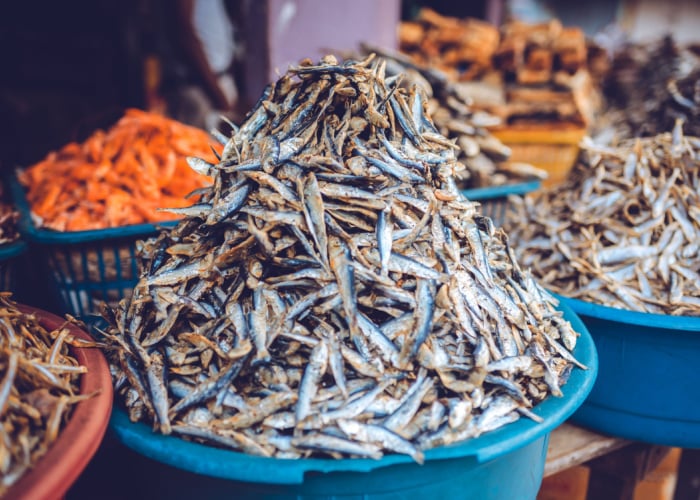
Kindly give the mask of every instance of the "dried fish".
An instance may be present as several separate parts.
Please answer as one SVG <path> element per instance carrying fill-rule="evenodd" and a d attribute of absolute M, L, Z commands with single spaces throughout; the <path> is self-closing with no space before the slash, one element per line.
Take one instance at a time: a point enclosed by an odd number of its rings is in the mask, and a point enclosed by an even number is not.
<path fill-rule="evenodd" d="M 700 154 L 696 137 L 683 137 L 680 120 L 674 132 L 648 138 L 627 141 L 614 149 L 585 143 L 578 163 L 565 184 L 531 195 L 515 204 L 506 221 L 512 240 L 516 242 L 521 265 L 531 268 L 534 275 L 547 287 L 560 294 L 618 308 L 661 314 L 695 316 L 700 315 L 700 309 L 695 299 L 700 293 L 700 257 L 698 253 L 700 238 Z"/>
<path fill-rule="evenodd" d="M 87 397 L 79 394 L 80 374 L 87 372 L 68 351 L 70 344 L 81 345 L 64 326 L 49 332 L 40 325 L 36 317 L 20 311 L 7 292 L 1 292 L 0 297 L 0 411 L 1 448 L 0 473 L 0 496 L 43 456 L 50 448 L 71 414 L 71 406 Z"/>
<path fill-rule="evenodd" d="M 443 16 L 428 8 L 422 7 L 413 21 L 401 22 L 399 30 L 400 49 L 410 62 L 431 67 L 431 74 L 440 70 L 472 96 L 476 106 L 499 116 L 505 124 L 521 126 L 525 129 L 541 128 L 543 122 L 552 124 L 551 130 L 560 130 L 561 125 L 578 127 L 588 125 L 594 117 L 599 99 L 593 84 L 607 68 L 607 55 L 604 49 L 591 40 L 587 40 L 583 30 L 575 26 L 563 26 L 561 21 L 554 18 L 534 24 L 515 19 L 497 26 L 479 19 Z"/>
<path fill-rule="evenodd" d="M 383 77 L 385 63 L 370 57 L 361 62 L 337 60 L 329 55 L 317 65 L 304 63 L 273 83 L 226 146 L 220 163 L 209 167 L 215 181 L 193 214 L 140 247 L 140 279 L 131 297 L 123 300 L 112 314 L 106 314 L 112 368 L 121 384 L 117 388 L 133 421 L 148 421 L 159 431 L 241 451 L 278 457 L 359 456 L 378 458 L 384 453 L 406 453 L 420 463 L 424 446 L 463 439 L 512 420 L 547 396 L 549 387 L 559 388 L 572 362 L 576 333 L 557 316 L 550 297 L 522 273 L 507 251 L 507 239 L 457 190 L 452 173 L 460 168 L 452 143 L 435 131 L 419 89 L 407 90 Z M 512 400 L 512 412 L 465 430 L 487 407 L 484 394 Z M 433 440 L 426 438 L 442 430 L 447 418 L 445 408 L 455 409 L 451 419 L 454 431 Z M 519 361 L 497 363 L 505 354 Z M 458 314 L 453 313 L 452 300 L 462 304 Z M 542 390 L 527 391 L 534 382 Z"/>

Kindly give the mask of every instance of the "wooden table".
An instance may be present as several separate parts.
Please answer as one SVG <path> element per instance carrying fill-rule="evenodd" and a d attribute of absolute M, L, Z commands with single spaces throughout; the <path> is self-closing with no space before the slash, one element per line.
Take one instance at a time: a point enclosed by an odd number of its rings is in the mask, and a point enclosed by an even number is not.
<path fill-rule="evenodd" d="M 595 433 L 568 423 L 565 423 L 551 432 L 545 468 L 544 476 L 547 477 L 575 466 L 585 464 L 590 470 L 587 492 L 587 499 L 606 500 L 625 500 L 633 498 L 635 486 L 652 470 L 656 467 L 670 451 L 670 447 L 647 444 Z"/>
<path fill-rule="evenodd" d="M 632 444 L 632 441 L 598 434 L 573 425 L 565 423 L 553 430 L 550 436 L 544 474 L 544 478 L 574 466 L 579 465 Z"/>

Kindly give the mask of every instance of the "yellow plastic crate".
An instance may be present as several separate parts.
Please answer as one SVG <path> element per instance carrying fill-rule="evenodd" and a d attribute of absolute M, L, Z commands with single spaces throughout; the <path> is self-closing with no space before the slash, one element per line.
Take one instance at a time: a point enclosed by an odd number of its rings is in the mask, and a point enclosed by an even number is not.
<path fill-rule="evenodd" d="M 522 125 L 502 127 L 490 130 L 492 134 L 511 149 L 511 161 L 529 163 L 548 172 L 549 176 L 543 183 L 544 187 L 559 184 L 564 180 L 575 163 L 579 152 L 579 143 L 586 134 L 586 128 L 567 125 L 546 124 L 548 125 Z"/>

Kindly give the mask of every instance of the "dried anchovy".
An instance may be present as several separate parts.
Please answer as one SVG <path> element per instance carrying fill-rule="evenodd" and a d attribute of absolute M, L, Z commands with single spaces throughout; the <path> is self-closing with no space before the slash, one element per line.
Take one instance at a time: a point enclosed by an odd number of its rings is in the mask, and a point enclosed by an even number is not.
<path fill-rule="evenodd" d="M 35 316 L 22 313 L 11 300 L 9 293 L 3 291 L 0 295 L 0 434 L 0 496 L 10 487 L 48 451 L 71 414 L 71 406 L 86 397 L 79 394 L 79 376 L 87 371 L 67 350 L 73 339 L 68 329 L 62 327 L 50 332 L 42 327 Z"/>
<path fill-rule="evenodd" d="M 235 128 L 218 165 L 191 158 L 192 168 L 213 174 L 214 185 L 203 193 L 202 202 L 178 213 L 187 217 L 174 228 L 143 244 L 139 252 L 141 276 L 130 299 L 124 299 L 116 310 L 104 310 L 116 391 L 121 395 L 132 421 L 148 421 L 161 432 L 258 455 L 291 458 L 314 456 L 379 458 L 385 452 L 405 453 L 422 463 L 424 449 L 467 439 L 517 419 L 521 413 L 536 418 L 529 409 L 551 393 L 558 395 L 576 361 L 570 353 L 578 336 L 552 305 L 553 300 L 513 259 L 506 236 L 458 192 L 451 172 L 459 167 L 452 144 L 434 129 L 421 92 L 404 90 L 384 78 L 385 63 L 372 59 L 339 63 L 329 55 L 316 65 L 306 61 L 269 86 L 241 126 Z"/>
<path fill-rule="evenodd" d="M 682 136 L 681 122 L 677 122 L 674 132 L 624 143 L 616 148 L 605 148 L 590 143 L 583 146 L 583 154 L 567 182 L 561 186 L 529 196 L 508 214 L 506 223 L 517 246 L 522 265 L 531 269 L 541 283 L 560 294 L 610 306 L 644 312 L 693 316 L 700 315 L 700 154 L 700 138 Z"/>
<path fill-rule="evenodd" d="M 451 82 L 446 74 L 438 69 L 414 63 L 405 55 L 373 47 L 365 47 L 366 52 L 375 52 L 387 60 L 387 73 L 393 75 L 403 74 L 402 86 L 408 88 L 418 84 L 429 98 L 427 105 L 427 111 L 439 132 L 459 146 L 458 159 L 466 168 L 456 171 L 455 175 L 459 188 L 466 189 L 502 185 L 534 178 L 544 179 L 547 175 L 546 171 L 524 163 L 510 161 L 511 149 L 490 133 L 487 127 L 492 127 L 501 124 L 501 119 L 484 111 L 474 109 L 468 91 L 462 90 L 460 83 Z"/>

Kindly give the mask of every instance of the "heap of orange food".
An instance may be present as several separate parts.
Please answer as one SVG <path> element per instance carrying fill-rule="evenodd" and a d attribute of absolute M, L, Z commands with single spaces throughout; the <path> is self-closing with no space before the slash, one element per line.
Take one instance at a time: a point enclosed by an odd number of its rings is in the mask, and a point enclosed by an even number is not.
<path fill-rule="evenodd" d="M 193 191 L 211 183 L 210 179 L 194 172 L 185 161 L 187 156 L 202 157 L 215 164 L 216 160 L 210 146 L 211 142 L 206 132 L 158 115 L 130 108 L 121 119 L 108 131 L 97 130 L 83 144 L 69 143 L 57 152 L 52 152 L 43 160 L 19 174 L 19 180 L 27 189 L 27 197 L 34 217 L 42 227 L 62 231 L 74 231 L 98 229 L 150 222 L 159 222 L 176 218 L 178 216 L 157 209 L 188 206 L 193 202 L 185 197 Z"/>

